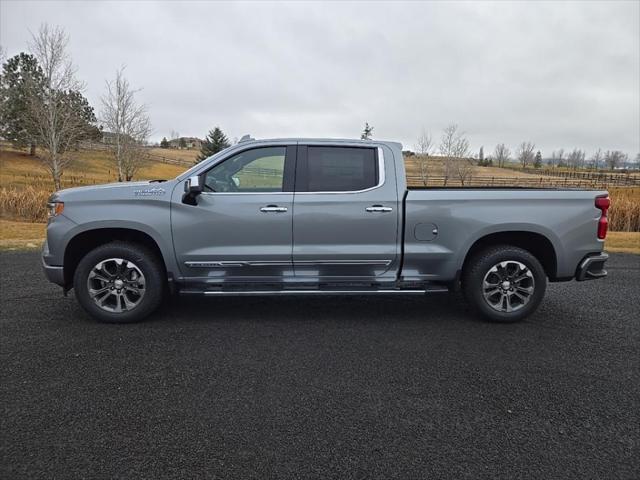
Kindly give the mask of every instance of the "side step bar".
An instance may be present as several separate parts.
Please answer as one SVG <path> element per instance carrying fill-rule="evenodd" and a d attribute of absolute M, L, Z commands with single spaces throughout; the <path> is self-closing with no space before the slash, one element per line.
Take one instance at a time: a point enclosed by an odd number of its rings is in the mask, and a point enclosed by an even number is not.
<path fill-rule="evenodd" d="M 294 289 L 270 290 L 194 290 L 184 289 L 180 290 L 180 294 L 187 295 L 226 296 L 277 296 L 300 295 L 387 295 L 391 294 L 402 295 L 423 295 L 429 293 L 434 293 L 449 292 L 447 287 L 437 287 L 426 289 L 410 289 L 348 290 L 326 290 L 312 289 L 308 290 Z"/>

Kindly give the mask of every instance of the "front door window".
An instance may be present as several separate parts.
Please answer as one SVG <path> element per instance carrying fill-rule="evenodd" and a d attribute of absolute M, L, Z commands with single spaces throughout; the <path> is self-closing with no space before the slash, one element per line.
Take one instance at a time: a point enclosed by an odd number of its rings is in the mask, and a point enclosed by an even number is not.
<path fill-rule="evenodd" d="M 258 148 L 242 152 L 215 166 L 205 174 L 205 192 L 236 192 L 240 193 L 247 192 L 282 192 L 283 188 L 286 147 L 277 147 Z"/>

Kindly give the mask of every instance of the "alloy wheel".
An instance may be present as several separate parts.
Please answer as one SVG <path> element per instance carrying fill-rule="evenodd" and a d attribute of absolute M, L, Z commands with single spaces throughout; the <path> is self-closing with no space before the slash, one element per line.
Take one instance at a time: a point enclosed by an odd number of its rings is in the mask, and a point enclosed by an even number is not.
<path fill-rule="evenodd" d="M 132 310 L 140 304 L 145 294 L 145 278 L 139 267 L 132 262 L 121 258 L 110 258 L 101 261 L 92 268 L 88 276 L 87 285 L 89 295 L 99 308 L 112 313 L 119 313 Z"/>
<path fill-rule="evenodd" d="M 520 262 L 516 261 L 502 261 L 491 267 L 484 277 L 482 289 L 484 299 L 490 307 L 497 311 L 509 313 L 517 311 L 527 305 L 531 299 L 533 295 L 535 287 L 535 281 L 531 271 L 527 266 Z"/>

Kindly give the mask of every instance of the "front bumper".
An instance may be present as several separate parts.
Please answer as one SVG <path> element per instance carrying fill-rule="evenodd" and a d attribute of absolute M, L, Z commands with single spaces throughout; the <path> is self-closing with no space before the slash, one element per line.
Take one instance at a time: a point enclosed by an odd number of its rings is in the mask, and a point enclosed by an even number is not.
<path fill-rule="evenodd" d="M 46 278 L 51 282 L 59 285 L 65 287 L 64 272 L 64 266 L 58 266 L 50 265 L 46 262 L 49 257 L 48 245 L 46 241 L 43 248 L 42 257 L 42 267 Z"/>
<path fill-rule="evenodd" d="M 603 278 L 607 276 L 607 272 L 604 268 L 606 262 L 609 257 L 605 252 L 597 254 L 592 254 L 585 256 L 578 266 L 576 272 L 576 280 L 578 281 L 593 280 Z"/>

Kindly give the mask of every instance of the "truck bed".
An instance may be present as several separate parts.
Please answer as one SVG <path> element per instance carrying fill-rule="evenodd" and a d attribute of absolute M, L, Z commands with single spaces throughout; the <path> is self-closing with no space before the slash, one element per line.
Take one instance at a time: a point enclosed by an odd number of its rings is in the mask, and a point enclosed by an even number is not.
<path fill-rule="evenodd" d="M 478 240 L 493 234 L 507 238 L 511 235 L 521 235 L 544 242 L 550 242 L 555 252 L 555 278 L 573 277 L 578 262 L 588 253 L 602 250 L 603 242 L 597 238 L 597 224 L 601 213 L 595 206 L 595 197 L 608 194 L 602 190 L 541 188 L 467 187 L 440 188 L 408 187 L 404 196 L 405 207 L 403 276 L 404 280 L 426 280 L 446 277 L 446 272 L 459 270 L 464 261 L 466 255 Z M 571 250 L 566 252 L 565 245 L 571 245 Z"/>

